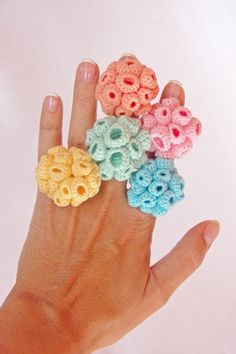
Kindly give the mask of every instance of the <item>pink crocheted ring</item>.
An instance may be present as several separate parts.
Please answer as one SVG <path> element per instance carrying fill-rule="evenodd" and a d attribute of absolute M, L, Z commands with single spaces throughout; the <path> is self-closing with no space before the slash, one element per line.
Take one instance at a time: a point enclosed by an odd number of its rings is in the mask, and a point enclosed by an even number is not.
<path fill-rule="evenodd" d="M 150 152 L 153 152 L 155 156 L 170 159 L 179 158 L 185 155 L 192 147 L 194 139 L 201 134 L 202 125 L 199 119 L 193 117 L 190 111 L 182 105 L 181 107 L 178 98 L 167 98 L 158 103 L 153 105 L 151 111 L 147 114 L 145 114 L 141 117 L 142 127 L 150 131 L 152 142 Z"/>
<path fill-rule="evenodd" d="M 95 95 L 102 105 L 102 110 L 108 115 L 113 115 L 118 116 L 125 115 L 131 117 L 139 117 L 140 115 L 150 111 L 151 107 L 150 101 L 157 96 L 159 89 L 157 82 L 156 76 L 153 70 L 140 63 L 136 57 L 125 57 L 117 61 L 112 62 L 101 76 L 97 85 Z"/>

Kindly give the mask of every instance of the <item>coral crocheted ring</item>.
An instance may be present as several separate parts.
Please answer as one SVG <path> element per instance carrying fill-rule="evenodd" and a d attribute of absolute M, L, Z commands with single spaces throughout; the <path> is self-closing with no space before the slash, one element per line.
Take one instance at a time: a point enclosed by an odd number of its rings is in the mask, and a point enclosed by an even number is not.
<path fill-rule="evenodd" d="M 132 117 L 137 117 L 146 112 L 150 111 L 151 107 L 150 102 L 152 100 L 157 96 L 159 89 L 157 82 L 156 76 L 153 70 L 140 63 L 137 58 L 127 57 L 111 63 L 99 79 L 95 94 L 96 98 L 101 102 L 102 109 L 106 114 L 118 116 L 125 115 Z"/>

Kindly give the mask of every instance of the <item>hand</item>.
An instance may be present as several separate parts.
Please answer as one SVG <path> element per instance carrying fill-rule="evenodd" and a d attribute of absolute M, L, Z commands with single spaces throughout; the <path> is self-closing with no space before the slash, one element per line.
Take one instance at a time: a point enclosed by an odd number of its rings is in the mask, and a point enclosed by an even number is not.
<path fill-rule="evenodd" d="M 199 267 L 210 245 L 218 233 L 220 225 L 215 221 L 204 221 L 192 228 L 166 256 L 150 267 L 150 250 L 155 219 L 128 205 L 126 198 L 126 183 L 112 180 L 103 183 L 99 193 L 78 207 L 58 208 L 49 198 L 38 192 L 34 211 L 27 239 L 20 258 L 15 286 L 3 306 L 0 318 L 1 333 L 5 333 L 0 339 L 1 347 L 15 353 L 88 353 L 115 342 L 165 304 L 177 287 Z M 68 145 L 85 148 L 84 142 L 87 129 L 91 128 L 96 118 L 96 104 L 94 93 L 99 74 L 98 65 L 88 62 L 82 62 L 77 69 L 74 90 Z M 62 143 L 62 100 L 58 97 L 45 97 L 41 114 L 39 140 L 39 157 L 51 147 Z M 162 97 L 176 96 L 184 105 L 184 91 L 177 83 L 168 83 L 164 89 Z"/>

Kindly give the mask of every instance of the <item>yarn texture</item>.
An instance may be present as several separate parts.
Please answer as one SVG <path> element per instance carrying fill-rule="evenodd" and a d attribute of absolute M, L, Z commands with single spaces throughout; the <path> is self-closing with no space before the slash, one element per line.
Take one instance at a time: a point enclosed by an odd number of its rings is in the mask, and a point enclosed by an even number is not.
<path fill-rule="evenodd" d="M 155 159 L 150 159 L 137 171 L 132 174 L 129 180 L 130 188 L 127 193 L 128 200 L 128 204 L 133 207 L 139 208 L 142 212 L 152 214 L 155 218 L 164 215 L 176 203 L 184 198 L 183 188 L 184 190 L 184 179 L 178 174 L 177 170 L 174 166 L 174 161 L 170 159 L 158 158 Z"/>
<path fill-rule="evenodd" d="M 150 149 L 151 143 L 149 132 L 147 130 L 141 129 L 141 123 L 140 119 L 123 116 L 119 118 L 113 116 L 109 116 L 96 121 L 92 129 L 87 131 L 86 142 L 90 156 L 96 161 L 99 166 L 101 178 L 103 180 L 109 180 L 114 178 L 120 181 L 126 180 L 130 177 L 131 173 L 138 169 L 146 162 L 147 158 L 146 151 Z"/>
<path fill-rule="evenodd" d="M 151 110 L 148 114 L 144 114 L 141 118 L 143 128 L 149 130 L 152 141 L 152 143 L 150 151 L 156 156 L 170 159 L 179 158 L 183 156 L 192 148 L 194 140 L 201 134 L 201 130 L 202 128 L 200 120 L 192 116 L 191 112 L 186 108 L 182 106 L 177 98 L 167 98 L 158 103 L 153 105 Z"/>
<path fill-rule="evenodd" d="M 132 117 L 138 117 L 146 112 L 150 111 L 151 107 L 150 101 L 154 99 L 157 96 L 159 89 L 157 82 L 156 76 L 153 70 L 140 63 L 137 58 L 125 58 L 112 62 L 101 76 L 97 85 L 95 93 L 96 98 L 101 102 L 102 109 L 106 114 L 118 116 L 125 115 Z"/>
<path fill-rule="evenodd" d="M 61 207 L 64 207 L 69 205 L 78 206 L 83 202 L 97 194 L 101 183 L 101 179 L 99 173 L 99 169 L 97 165 L 91 158 L 87 152 L 81 149 L 72 146 L 69 150 L 62 146 L 56 146 L 49 149 L 47 153 L 41 156 L 40 160 L 36 169 L 36 178 L 40 191 L 46 194 L 49 198 L 53 199 L 55 204 Z"/>

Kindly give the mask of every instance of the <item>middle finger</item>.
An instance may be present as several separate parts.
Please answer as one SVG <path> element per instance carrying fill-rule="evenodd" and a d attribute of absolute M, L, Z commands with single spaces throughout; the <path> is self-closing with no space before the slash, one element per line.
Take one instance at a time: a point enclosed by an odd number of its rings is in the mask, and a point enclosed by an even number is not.
<path fill-rule="evenodd" d="M 68 147 L 74 146 L 79 147 L 84 149 L 85 145 L 86 131 L 92 127 L 96 119 L 96 107 L 95 90 L 98 79 L 99 74 L 99 70 L 97 64 L 90 59 L 84 59 L 79 65 L 76 72 L 73 97 L 72 111 L 69 131 L 68 142 Z"/>

